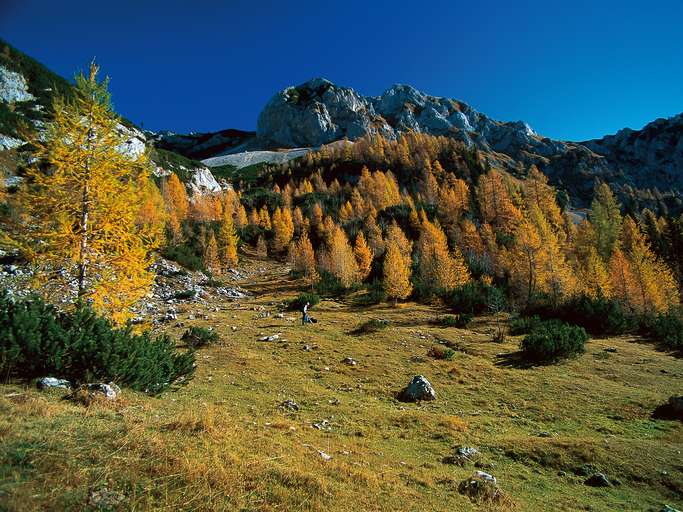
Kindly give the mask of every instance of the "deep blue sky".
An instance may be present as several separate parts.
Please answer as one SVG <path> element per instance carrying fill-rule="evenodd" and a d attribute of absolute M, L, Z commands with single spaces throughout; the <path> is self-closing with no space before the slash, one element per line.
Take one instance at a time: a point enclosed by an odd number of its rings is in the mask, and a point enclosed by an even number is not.
<path fill-rule="evenodd" d="M 503 120 L 525 119 L 538 133 L 555 138 L 577 140 L 598 137 L 625 127 L 639 128 L 656 117 L 667 117 L 683 111 L 683 4 L 680 0 L 652 1 L 504 1 L 478 2 L 474 0 L 391 2 L 257 1 L 165 0 L 68 1 L 0 0 L 0 35 L 15 46 L 68 78 L 95 56 L 110 77 L 114 103 L 120 114 L 150 129 L 169 129 L 180 132 L 214 130 L 231 127 L 254 130 L 260 108 L 278 90 L 319 75 L 368 95 L 377 95 L 394 83 L 408 83 L 428 93 L 460 99 L 492 117 Z"/>

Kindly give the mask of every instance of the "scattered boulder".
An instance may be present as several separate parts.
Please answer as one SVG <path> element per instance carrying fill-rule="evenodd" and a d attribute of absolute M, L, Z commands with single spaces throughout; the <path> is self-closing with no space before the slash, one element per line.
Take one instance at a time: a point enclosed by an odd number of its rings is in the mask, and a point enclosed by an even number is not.
<path fill-rule="evenodd" d="M 538 433 L 537 436 L 543 438 L 547 438 L 551 437 L 551 434 L 549 432 L 545 431 L 542 431 Z"/>
<path fill-rule="evenodd" d="M 485 501 L 485 502 L 501 503 L 505 498 L 503 491 L 498 487 L 496 478 L 489 474 L 478 470 L 474 475 L 460 482 L 458 488 L 458 492 L 468 497 L 475 502 Z"/>
<path fill-rule="evenodd" d="M 574 473 L 578 476 L 590 476 L 599 472 L 596 466 L 589 464 L 584 464 L 575 468 L 574 469 Z"/>
<path fill-rule="evenodd" d="M 299 410 L 299 406 L 298 405 L 295 401 L 291 399 L 288 399 L 283 402 L 280 405 L 281 408 L 287 410 L 295 412 Z"/>
<path fill-rule="evenodd" d="M 351 366 L 355 366 L 357 365 L 357 361 L 350 357 L 346 357 L 341 361 L 345 364 Z"/>
<path fill-rule="evenodd" d="M 329 421 L 325 419 L 324 419 L 319 422 L 314 423 L 312 424 L 313 428 L 320 430 L 327 431 L 331 431 L 332 429 L 331 425 Z"/>
<path fill-rule="evenodd" d="M 664 505 L 660 512 L 680 512 L 680 511 L 668 505 Z"/>
<path fill-rule="evenodd" d="M 320 456 L 324 461 L 328 461 L 332 459 L 332 456 L 328 454 L 321 450 L 318 450 L 318 453 Z"/>
<path fill-rule="evenodd" d="M 472 463 L 479 457 L 480 453 L 475 447 L 462 446 L 455 447 L 454 454 L 444 457 L 443 462 L 447 464 L 453 464 L 461 466 L 464 466 L 468 463 Z"/>
<path fill-rule="evenodd" d="M 60 379 L 52 377 L 45 377 L 38 380 L 36 384 L 38 389 L 42 390 L 47 389 L 71 389 L 71 384 L 68 380 L 64 379 Z"/>
<path fill-rule="evenodd" d="M 100 395 L 109 400 L 116 400 L 121 393 L 121 389 L 114 383 L 111 382 L 107 384 L 103 383 L 95 383 L 87 384 L 86 387 L 88 392 L 95 395 Z"/>
<path fill-rule="evenodd" d="M 121 389 L 115 384 L 111 382 L 109 383 L 93 383 L 82 385 L 71 394 L 68 398 L 73 401 L 88 406 L 96 401 L 103 400 L 108 402 L 117 400 L 121 393 Z"/>
<path fill-rule="evenodd" d="M 604 349 L 605 352 L 614 353 L 618 352 L 617 351 L 617 348 L 613 347 L 608 347 Z"/>
<path fill-rule="evenodd" d="M 663 404 L 656 408 L 652 415 L 653 418 L 658 419 L 683 421 L 683 396 L 671 396 L 667 403 Z"/>
<path fill-rule="evenodd" d="M 430 382 L 423 375 L 416 375 L 411 381 L 399 394 L 398 399 L 405 402 L 414 402 L 435 400 L 436 396 L 435 391 Z"/>
<path fill-rule="evenodd" d="M 596 473 L 588 477 L 584 482 L 584 484 L 593 487 L 610 487 L 611 483 L 607 477 L 602 473 Z"/>
<path fill-rule="evenodd" d="M 269 335 L 268 335 L 258 338 L 259 341 L 264 341 L 269 342 L 278 340 L 280 337 L 280 333 L 277 334 Z"/>

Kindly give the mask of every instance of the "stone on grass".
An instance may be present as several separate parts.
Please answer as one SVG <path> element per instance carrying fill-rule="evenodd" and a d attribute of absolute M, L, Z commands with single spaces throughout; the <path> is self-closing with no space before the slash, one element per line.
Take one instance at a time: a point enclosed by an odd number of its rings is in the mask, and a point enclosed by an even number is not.
<path fill-rule="evenodd" d="M 400 400 L 406 402 L 414 402 L 434 400 L 436 399 L 435 391 L 430 382 L 423 375 L 418 375 L 413 377 L 410 383 L 400 392 L 399 397 Z"/>
<path fill-rule="evenodd" d="M 86 385 L 88 392 L 94 395 L 101 395 L 105 398 L 109 400 L 113 400 L 117 399 L 121 392 L 121 390 L 115 383 L 109 382 L 111 383 L 92 383 Z"/>
<path fill-rule="evenodd" d="M 461 466 L 474 462 L 478 458 L 480 451 L 473 447 L 463 446 L 459 446 L 455 448 L 455 449 L 453 454 L 445 457 L 443 460 L 444 463 L 449 464 L 453 464 Z"/>
<path fill-rule="evenodd" d="M 260 337 L 259 340 L 260 341 L 268 341 L 266 342 L 274 341 L 278 340 L 280 338 L 280 334 L 279 333 L 277 334 L 269 335 Z"/>
<path fill-rule="evenodd" d="M 342 362 L 347 365 L 352 366 L 353 366 L 357 365 L 357 361 L 350 357 L 345 357 Z"/>
<path fill-rule="evenodd" d="M 68 380 L 64 379 L 60 379 L 52 377 L 45 377 L 38 380 L 36 384 L 39 390 L 48 389 L 71 389 L 71 384 Z"/>
<path fill-rule="evenodd" d="M 292 411 L 296 411 L 300 410 L 298 405 L 295 401 L 291 399 L 288 399 L 283 402 L 280 405 L 281 408 Z"/>
<path fill-rule="evenodd" d="M 460 482 L 458 488 L 458 492 L 468 497 L 475 502 L 490 502 L 499 503 L 505 499 L 504 494 L 497 484 L 496 478 L 489 474 L 478 470 L 474 475 Z"/>
<path fill-rule="evenodd" d="M 588 477 L 584 482 L 584 484 L 593 487 L 610 487 L 611 484 L 608 478 L 602 473 L 596 473 Z"/>
<path fill-rule="evenodd" d="M 121 393 L 121 389 L 115 384 L 111 382 L 109 383 L 93 383 L 82 385 L 73 392 L 68 398 L 73 401 L 82 404 L 89 407 L 93 402 L 100 401 L 112 402 L 118 399 Z"/>
<path fill-rule="evenodd" d="M 664 505 L 660 512 L 680 512 L 680 511 L 668 505 Z"/>

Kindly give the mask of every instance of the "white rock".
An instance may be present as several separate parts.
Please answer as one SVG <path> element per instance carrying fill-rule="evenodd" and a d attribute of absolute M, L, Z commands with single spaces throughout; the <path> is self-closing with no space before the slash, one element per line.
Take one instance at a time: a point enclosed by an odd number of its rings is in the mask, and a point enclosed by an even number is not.
<path fill-rule="evenodd" d="M 35 97 L 29 92 L 27 82 L 25 78 L 22 74 L 10 70 L 5 67 L 0 65 L 0 101 L 7 103 L 16 102 L 22 102 L 35 100 Z"/>

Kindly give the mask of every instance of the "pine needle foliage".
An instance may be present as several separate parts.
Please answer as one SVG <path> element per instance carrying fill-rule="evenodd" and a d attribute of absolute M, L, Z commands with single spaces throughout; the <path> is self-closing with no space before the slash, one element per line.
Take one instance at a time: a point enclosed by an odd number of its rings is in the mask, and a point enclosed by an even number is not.
<path fill-rule="evenodd" d="M 172 339 L 165 335 L 153 339 L 149 333 L 134 334 L 130 327 L 116 328 L 109 319 L 100 316 L 89 307 L 82 306 L 71 312 L 60 312 L 37 296 L 16 302 L 4 294 L 0 296 L 0 374 L 5 378 L 29 379 L 50 376 L 67 379 L 74 385 L 95 381 L 112 382 L 151 394 L 158 394 L 181 380 L 186 382 L 194 375 L 194 352 L 179 352 Z"/>

